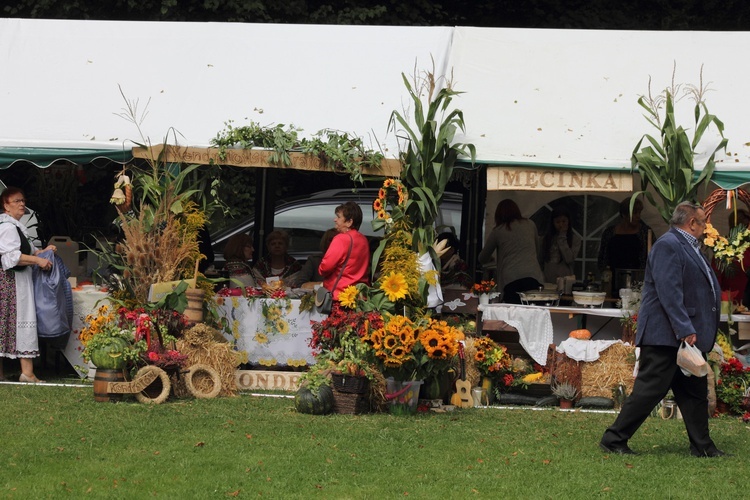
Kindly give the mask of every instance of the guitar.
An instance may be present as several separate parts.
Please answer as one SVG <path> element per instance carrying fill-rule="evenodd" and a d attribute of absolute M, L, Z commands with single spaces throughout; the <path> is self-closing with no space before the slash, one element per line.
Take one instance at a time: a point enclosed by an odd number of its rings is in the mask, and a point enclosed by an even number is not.
<path fill-rule="evenodd" d="M 456 381 L 456 390 L 451 397 L 451 404 L 458 407 L 465 408 L 473 407 L 473 401 L 471 395 L 471 384 L 466 380 L 465 363 L 464 345 L 463 341 L 459 341 L 459 348 L 460 370 L 460 379 Z"/>

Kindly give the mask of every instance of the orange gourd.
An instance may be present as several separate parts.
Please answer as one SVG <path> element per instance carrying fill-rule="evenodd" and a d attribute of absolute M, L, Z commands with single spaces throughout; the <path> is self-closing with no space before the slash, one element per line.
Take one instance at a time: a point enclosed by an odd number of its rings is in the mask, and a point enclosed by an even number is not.
<path fill-rule="evenodd" d="M 583 340 L 589 340 L 591 337 L 591 333 L 589 330 L 585 329 L 578 329 L 570 332 L 569 337 L 572 338 Z"/>

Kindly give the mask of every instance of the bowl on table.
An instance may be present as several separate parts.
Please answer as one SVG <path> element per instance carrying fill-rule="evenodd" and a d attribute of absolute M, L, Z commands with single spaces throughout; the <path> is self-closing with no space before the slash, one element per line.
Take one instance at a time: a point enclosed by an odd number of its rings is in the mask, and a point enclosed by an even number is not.
<path fill-rule="evenodd" d="M 538 289 L 540 290 L 530 290 L 518 293 L 522 304 L 553 307 L 559 305 L 560 293 L 554 290 Z"/>
<path fill-rule="evenodd" d="M 606 297 L 606 292 L 573 291 L 573 298 L 574 302 L 580 306 L 593 308 L 602 306 Z"/>

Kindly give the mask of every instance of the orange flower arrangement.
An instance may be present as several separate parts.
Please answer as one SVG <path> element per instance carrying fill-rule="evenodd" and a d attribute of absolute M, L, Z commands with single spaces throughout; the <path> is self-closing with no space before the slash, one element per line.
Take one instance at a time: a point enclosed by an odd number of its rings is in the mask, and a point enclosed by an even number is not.
<path fill-rule="evenodd" d="M 495 289 L 496 284 L 494 280 L 490 279 L 491 280 L 483 280 L 479 283 L 476 283 L 472 286 L 471 290 L 473 294 L 477 295 L 484 294 L 492 293 Z"/>
<path fill-rule="evenodd" d="M 444 321 L 429 318 L 420 324 L 416 324 L 405 316 L 395 315 L 384 318 L 384 326 L 373 331 L 361 338 L 374 349 L 375 355 L 382 365 L 384 372 L 389 372 L 399 380 L 413 380 L 425 378 L 441 373 L 448 368 L 455 359 L 458 352 L 458 343 L 465 338 L 463 332 Z"/>

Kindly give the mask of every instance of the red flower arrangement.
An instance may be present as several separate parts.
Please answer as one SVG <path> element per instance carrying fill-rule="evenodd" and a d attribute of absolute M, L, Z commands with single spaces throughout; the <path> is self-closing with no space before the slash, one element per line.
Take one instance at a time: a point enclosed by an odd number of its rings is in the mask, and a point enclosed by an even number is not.
<path fill-rule="evenodd" d="M 750 367 L 745 368 L 740 360 L 733 357 L 726 362 L 721 364 L 720 374 L 717 380 L 716 387 L 717 398 L 728 405 L 732 413 L 737 414 L 743 414 L 745 410 L 745 393 L 750 385 Z"/>
<path fill-rule="evenodd" d="M 320 322 L 312 322 L 312 335 L 309 345 L 315 354 L 325 351 L 329 351 L 340 346 L 340 339 L 342 335 L 351 332 L 355 332 L 359 338 L 366 336 L 371 329 L 378 329 L 383 327 L 383 319 L 379 312 L 374 311 L 366 312 L 359 312 L 344 308 L 335 303 L 331 312 L 327 318 Z"/>
<path fill-rule="evenodd" d="M 131 311 L 122 307 L 119 311 L 121 322 L 135 324 L 134 340 L 136 344 L 144 340 L 146 349 L 141 354 L 141 360 L 146 363 L 158 366 L 164 369 L 180 368 L 189 358 L 175 349 L 165 349 L 164 344 L 173 344 L 176 335 L 180 335 L 187 325 L 187 319 L 177 311 L 157 309 L 147 313 L 142 307 Z"/>

